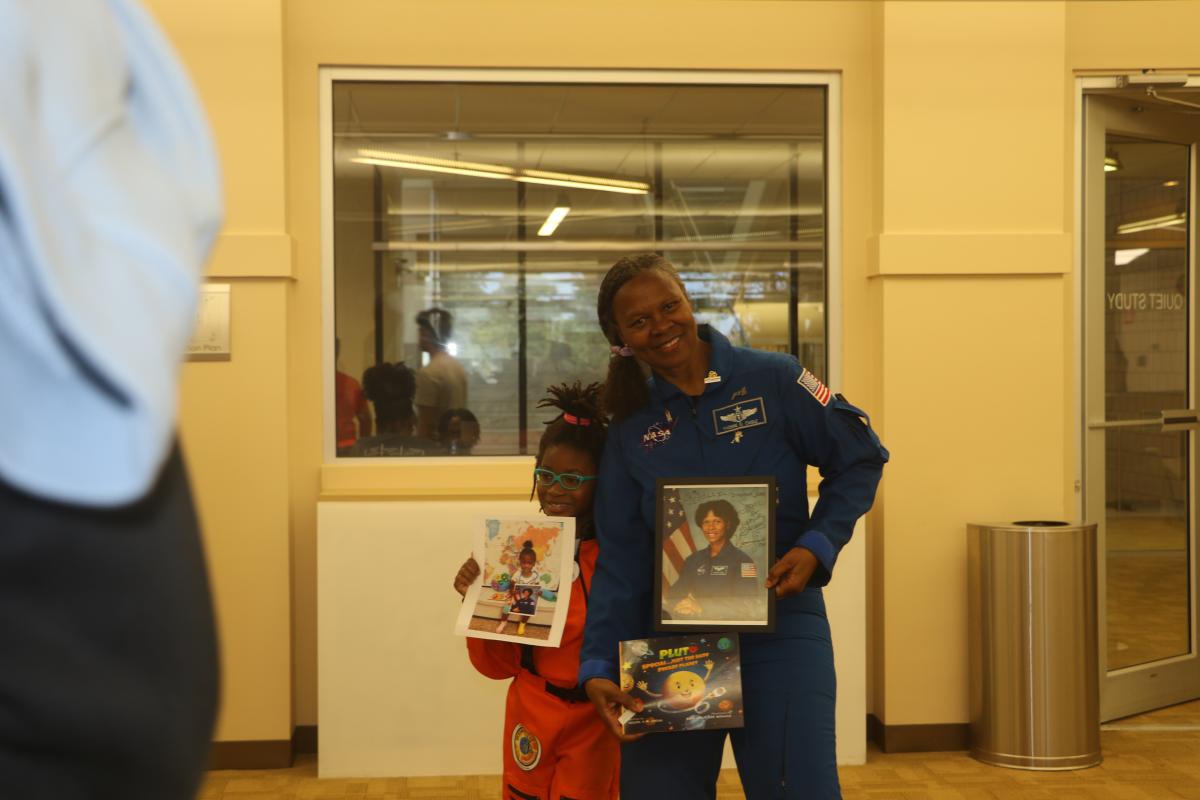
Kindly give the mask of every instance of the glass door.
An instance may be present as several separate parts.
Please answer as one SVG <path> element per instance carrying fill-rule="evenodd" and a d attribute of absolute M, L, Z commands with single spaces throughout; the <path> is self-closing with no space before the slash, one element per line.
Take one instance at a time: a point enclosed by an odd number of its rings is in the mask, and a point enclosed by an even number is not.
<path fill-rule="evenodd" d="M 1108 720 L 1200 697 L 1200 661 L 1197 657 L 1196 428 L 1195 224 L 1196 143 L 1200 136 L 1200 117 L 1117 94 L 1085 96 L 1084 243 L 1085 366 L 1084 371 L 1084 501 L 1087 520 L 1099 523 L 1099 603 L 1102 719 Z"/>

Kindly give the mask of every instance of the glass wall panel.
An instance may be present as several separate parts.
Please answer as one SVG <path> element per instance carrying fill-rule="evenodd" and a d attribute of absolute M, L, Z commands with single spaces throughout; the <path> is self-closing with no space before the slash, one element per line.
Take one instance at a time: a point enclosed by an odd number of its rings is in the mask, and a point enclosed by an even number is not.
<path fill-rule="evenodd" d="M 534 453 L 544 423 L 554 415 L 536 407 L 547 385 L 570 380 L 601 381 L 609 351 L 595 321 L 595 297 L 604 272 L 622 254 L 659 250 L 679 267 L 699 318 L 741 345 L 792 353 L 822 377 L 826 370 L 825 293 L 825 88 L 794 86 L 615 85 L 369 82 L 339 81 L 333 84 L 334 277 L 338 363 L 339 456 Z M 356 385 L 370 395 L 371 437 L 353 413 Z M 434 324 L 420 325 L 422 312 L 432 309 Z M 448 413 L 459 404 L 471 413 Z"/>
<path fill-rule="evenodd" d="M 1187 225 L 1189 149 L 1186 145 L 1140 140 L 1109 134 L 1106 141 L 1105 386 L 1105 422 L 1130 422 L 1130 426 L 1106 431 L 1106 485 L 1108 668 L 1117 669 L 1185 654 L 1189 651 L 1189 458 L 1187 433 L 1159 431 L 1157 424 L 1163 410 L 1187 410 L 1189 376 Z M 1139 427 L 1139 419 L 1153 422 Z"/>

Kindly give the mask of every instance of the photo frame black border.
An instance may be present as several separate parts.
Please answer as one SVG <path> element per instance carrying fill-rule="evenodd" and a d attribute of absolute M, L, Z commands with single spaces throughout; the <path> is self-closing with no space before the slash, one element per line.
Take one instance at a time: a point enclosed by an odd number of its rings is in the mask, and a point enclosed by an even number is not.
<path fill-rule="evenodd" d="M 773 475 L 757 476 L 715 477 L 658 477 L 656 483 L 655 520 L 654 601 L 654 630 L 658 632 L 730 632 L 751 633 L 774 632 L 776 620 L 776 599 L 774 590 L 764 589 L 767 595 L 767 617 L 765 625 L 747 625 L 743 623 L 706 622 L 694 624 L 679 623 L 665 624 L 662 613 L 664 587 L 662 575 L 663 545 L 666 533 L 663 523 L 663 497 L 666 488 L 700 488 L 712 486 L 736 484 L 765 484 L 768 488 L 767 570 L 774 564 L 776 538 L 777 486 Z"/>

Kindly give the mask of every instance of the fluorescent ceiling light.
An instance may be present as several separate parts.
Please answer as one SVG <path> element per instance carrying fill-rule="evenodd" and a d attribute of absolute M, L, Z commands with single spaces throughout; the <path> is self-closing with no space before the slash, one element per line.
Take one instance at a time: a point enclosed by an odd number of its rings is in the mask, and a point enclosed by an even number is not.
<path fill-rule="evenodd" d="M 415 165 L 437 166 L 495 173 L 504 176 L 510 176 L 516 172 L 513 168 L 483 163 L 445 159 L 397 153 L 388 151 L 369 149 L 359 149 L 359 157 L 405 162 Z"/>
<path fill-rule="evenodd" d="M 493 179 L 512 179 L 512 176 L 491 171 L 476 170 L 430 164 L 425 164 L 401 160 L 364 157 L 357 157 L 350 160 L 355 163 L 366 164 L 396 168 L 435 172 Z"/>
<path fill-rule="evenodd" d="M 648 194 L 650 188 L 648 183 L 609 178 L 527 169 L 516 169 L 500 165 L 427 157 L 395 152 L 363 148 L 350 160 L 354 163 L 493 179 L 503 179 L 526 183 L 639 195 Z"/>
<path fill-rule="evenodd" d="M 1118 225 L 1116 233 L 1120 235 L 1157 229 L 1170 228 L 1176 228 L 1186 222 L 1186 214 L 1181 212 L 1174 214 L 1161 216 Z"/>
<path fill-rule="evenodd" d="M 1113 172 L 1121 170 L 1123 166 L 1118 154 L 1112 147 L 1106 150 L 1104 161 L 1104 172 Z"/>
<path fill-rule="evenodd" d="M 642 182 L 629 181 L 539 170 L 521 170 L 521 174 L 515 179 L 524 182 L 578 188 L 586 188 L 612 192 L 643 195 L 648 193 L 649 185 Z"/>
<path fill-rule="evenodd" d="M 1114 261 L 1116 266 L 1125 266 L 1150 251 L 1149 248 L 1135 248 L 1133 249 L 1126 249 L 1116 250 L 1114 254 Z"/>
<path fill-rule="evenodd" d="M 551 236 L 555 231 L 559 225 L 571 210 L 569 206 L 561 205 L 553 208 L 540 228 L 537 232 L 537 236 L 546 237 Z"/>

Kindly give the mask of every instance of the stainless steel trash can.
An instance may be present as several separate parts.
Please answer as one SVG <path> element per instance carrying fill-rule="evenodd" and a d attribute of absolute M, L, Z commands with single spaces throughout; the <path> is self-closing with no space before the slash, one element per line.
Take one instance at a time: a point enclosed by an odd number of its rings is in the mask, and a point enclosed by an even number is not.
<path fill-rule="evenodd" d="M 968 524 L 968 618 L 970 666 L 970 754 L 978 760 L 994 765 L 1039 770 L 1062 770 L 1089 767 L 1101 762 L 1100 746 L 1096 574 L 1096 525 L 1046 521 L 1020 521 L 1008 524 Z"/>

